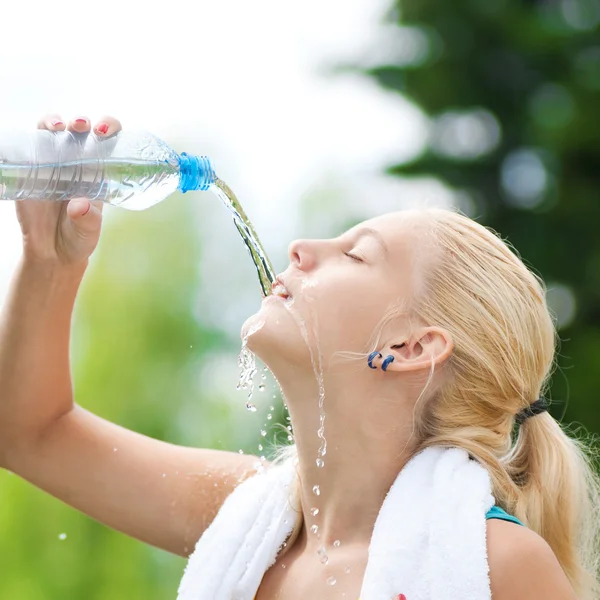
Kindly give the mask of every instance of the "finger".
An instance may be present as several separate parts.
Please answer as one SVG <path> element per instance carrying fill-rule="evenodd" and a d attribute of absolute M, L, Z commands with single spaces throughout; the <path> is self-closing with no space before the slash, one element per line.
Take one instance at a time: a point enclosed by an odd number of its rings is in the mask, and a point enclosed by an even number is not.
<path fill-rule="evenodd" d="M 79 116 L 69 122 L 68 126 L 68 130 L 75 133 L 89 133 L 90 129 L 90 122 L 89 118 L 83 116 Z"/>
<path fill-rule="evenodd" d="M 45 129 L 51 131 L 64 131 L 66 127 L 64 120 L 60 116 L 56 114 L 49 114 L 40 119 L 37 125 L 37 129 Z"/>
<path fill-rule="evenodd" d="M 91 203 L 85 198 L 75 198 L 68 203 L 67 208 L 67 214 L 71 220 L 76 220 L 88 214 L 92 207 Z"/>
<path fill-rule="evenodd" d="M 91 232 L 96 231 L 100 227 L 101 219 L 101 211 L 98 207 L 96 202 L 91 202 L 85 198 L 75 198 L 68 203 L 67 208 L 67 214 L 72 222 L 76 224 L 81 231 L 86 232 Z"/>
<path fill-rule="evenodd" d="M 113 117 L 109 116 L 104 116 L 97 122 L 93 129 L 94 133 L 99 136 L 108 137 L 117 133 L 122 130 L 122 126 L 119 120 Z"/>

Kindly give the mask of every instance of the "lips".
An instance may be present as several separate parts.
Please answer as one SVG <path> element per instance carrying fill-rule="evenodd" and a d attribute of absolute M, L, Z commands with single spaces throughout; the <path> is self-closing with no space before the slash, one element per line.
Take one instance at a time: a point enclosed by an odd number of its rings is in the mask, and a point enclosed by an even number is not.
<path fill-rule="evenodd" d="M 291 295 L 285 286 L 282 280 L 278 276 L 273 283 L 272 290 L 272 295 L 280 297 L 284 299 L 287 299 L 291 297 Z"/>

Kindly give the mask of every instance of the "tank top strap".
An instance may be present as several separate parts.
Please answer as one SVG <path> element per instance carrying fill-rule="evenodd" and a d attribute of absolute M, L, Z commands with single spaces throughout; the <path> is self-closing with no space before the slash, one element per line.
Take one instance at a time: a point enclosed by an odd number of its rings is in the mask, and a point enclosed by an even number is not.
<path fill-rule="evenodd" d="M 524 526 L 524 525 L 519 519 L 514 516 L 509 514 L 500 507 L 495 504 L 486 514 L 486 519 L 498 519 L 507 521 L 515 523 L 519 525 Z"/>

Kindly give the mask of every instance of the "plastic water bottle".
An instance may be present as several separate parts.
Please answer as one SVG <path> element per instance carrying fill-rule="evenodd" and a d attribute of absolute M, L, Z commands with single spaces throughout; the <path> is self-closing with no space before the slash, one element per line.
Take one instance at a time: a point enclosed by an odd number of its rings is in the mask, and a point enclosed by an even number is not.
<path fill-rule="evenodd" d="M 176 153 L 170 146 L 152 134 L 141 132 L 122 131 L 107 138 L 99 137 L 92 133 L 86 134 L 38 130 L 34 132 L 0 133 L 0 200 L 40 200 L 65 201 L 79 196 L 134 210 L 143 210 L 156 204 L 176 191 L 207 190 L 217 180 L 208 157 Z"/>

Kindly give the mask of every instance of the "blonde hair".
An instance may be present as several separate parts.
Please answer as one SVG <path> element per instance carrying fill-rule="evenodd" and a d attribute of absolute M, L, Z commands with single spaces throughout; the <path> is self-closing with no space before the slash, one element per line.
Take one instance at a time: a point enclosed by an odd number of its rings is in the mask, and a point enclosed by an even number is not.
<path fill-rule="evenodd" d="M 452 355 L 444 365 L 444 383 L 416 407 L 412 446 L 415 453 L 429 446 L 461 447 L 489 470 L 495 502 L 543 537 L 552 549 L 576 592 L 578 598 L 589 600 L 597 598 L 600 587 L 598 579 L 600 540 L 600 483 L 584 441 L 571 438 L 548 412 L 529 418 L 516 429 L 515 416 L 546 391 L 553 368 L 557 335 L 547 302 L 544 282 L 525 266 L 517 254 L 493 231 L 454 211 L 439 209 L 424 209 L 417 212 L 423 234 L 420 245 L 432 244 L 435 257 L 422 266 L 422 283 L 412 299 L 410 316 L 425 324 L 443 327 L 451 334 L 455 345 Z M 289 458 L 293 449 L 284 454 Z"/>

